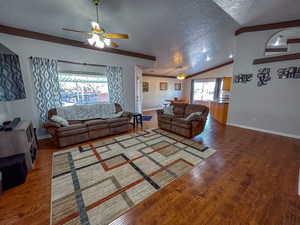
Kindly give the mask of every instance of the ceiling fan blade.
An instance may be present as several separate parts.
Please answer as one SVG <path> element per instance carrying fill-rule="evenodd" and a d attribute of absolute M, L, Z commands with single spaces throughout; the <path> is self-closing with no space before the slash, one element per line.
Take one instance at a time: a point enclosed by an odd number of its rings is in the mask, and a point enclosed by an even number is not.
<path fill-rule="evenodd" d="M 110 42 L 112 43 L 110 44 L 112 48 L 118 48 L 120 46 L 116 43 L 114 42 Z"/>
<path fill-rule="evenodd" d="M 63 30 L 68 31 L 80 33 L 85 34 L 90 34 L 90 32 L 82 31 L 75 30 L 66 28 L 62 28 Z"/>
<path fill-rule="evenodd" d="M 129 39 L 129 36 L 126 34 L 117 34 L 105 33 L 103 36 L 107 37 L 105 38 L 114 39 Z"/>

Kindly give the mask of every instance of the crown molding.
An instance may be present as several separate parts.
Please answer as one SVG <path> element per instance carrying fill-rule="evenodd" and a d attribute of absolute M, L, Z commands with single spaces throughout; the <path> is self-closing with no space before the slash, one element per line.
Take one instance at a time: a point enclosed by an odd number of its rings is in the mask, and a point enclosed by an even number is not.
<path fill-rule="evenodd" d="M 293 20 L 291 21 L 287 21 L 274 23 L 257 25 L 251 26 L 242 27 L 238 29 L 235 33 L 236 36 L 241 34 L 243 33 L 250 32 L 263 31 L 268 30 L 285 28 L 294 27 L 300 27 L 300 20 Z"/>
<path fill-rule="evenodd" d="M 225 63 L 218 65 L 208 69 L 201 71 L 198 72 L 190 75 L 188 77 L 187 75 L 187 79 L 190 78 L 191 78 L 195 76 L 200 75 L 207 72 L 220 68 L 233 63 L 234 61 L 232 60 L 230 61 L 229 61 Z"/>
<path fill-rule="evenodd" d="M 2 25 L 0 25 L 0 33 L 8 34 L 26 38 L 45 41 L 55 43 L 66 45 L 93 50 L 103 52 L 127 56 L 144 59 L 154 61 L 156 61 L 156 57 L 154 56 L 147 55 L 140 53 L 123 50 L 119 49 L 107 48 L 102 49 L 93 47 L 93 46 L 88 45 L 83 42 L 75 40 L 68 39 L 60 37 L 42 33 L 32 31 L 28 30 L 11 27 Z"/>
<path fill-rule="evenodd" d="M 175 76 L 164 75 L 152 74 L 144 74 L 143 72 L 143 76 L 148 77 L 164 78 L 168 78 L 177 79 L 177 77 Z"/>

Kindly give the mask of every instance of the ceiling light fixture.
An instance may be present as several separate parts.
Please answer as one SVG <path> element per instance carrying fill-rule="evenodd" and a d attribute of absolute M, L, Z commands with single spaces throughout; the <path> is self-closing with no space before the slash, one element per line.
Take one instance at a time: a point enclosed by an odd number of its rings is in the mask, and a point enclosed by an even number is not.
<path fill-rule="evenodd" d="M 202 53 L 206 53 L 207 51 L 207 49 L 205 48 L 203 48 Z"/>
<path fill-rule="evenodd" d="M 99 23 L 99 6 L 101 2 L 101 0 L 93 0 L 93 2 L 95 5 L 96 6 L 97 22 L 93 21 L 91 22 L 92 30 L 91 36 L 92 37 L 88 38 L 88 43 L 92 46 L 99 48 L 111 47 L 111 40 L 106 38 L 101 35 L 98 34 L 99 31 L 104 33 L 101 29 Z M 95 31 L 97 32 L 94 32 Z"/>
<path fill-rule="evenodd" d="M 206 59 L 206 61 L 210 61 L 211 59 L 211 57 L 207 56 Z"/>
<path fill-rule="evenodd" d="M 180 73 L 177 77 L 178 80 L 182 80 L 186 79 L 187 75 L 183 73 Z"/>
<path fill-rule="evenodd" d="M 233 54 L 230 54 L 229 57 L 230 58 L 232 59 L 233 58 Z"/>
<path fill-rule="evenodd" d="M 97 13 L 96 21 L 92 21 L 91 24 L 91 31 L 88 32 L 84 31 L 76 30 L 67 28 L 63 28 L 63 30 L 79 33 L 86 35 L 87 33 L 88 37 L 87 40 L 88 44 L 94 47 L 101 48 L 109 47 L 116 48 L 118 47 L 118 44 L 109 39 L 127 39 L 130 37 L 126 34 L 110 33 L 106 33 L 104 29 L 100 27 L 99 23 L 99 19 L 100 9 L 99 10 L 100 4 L 104 1 L 102 0 L 92 0 L 92 1 L 96 7 L 96 15 Z"/>

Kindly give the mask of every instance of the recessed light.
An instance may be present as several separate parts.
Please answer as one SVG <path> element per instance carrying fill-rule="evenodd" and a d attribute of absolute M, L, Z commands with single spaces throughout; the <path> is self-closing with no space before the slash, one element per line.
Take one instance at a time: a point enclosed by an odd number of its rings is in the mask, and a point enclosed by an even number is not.
<path fill-rule="evenodd" d="M 233 58 L 233 54 L 231 54 L 230 53 L 229 58 Z"/>
<path fill-rule="evenodd" d="M 211 59 L 211 57 L 207 56 L 206 59 L 206 61 L 210 61 Z"/>
<path fill-rule="evenodd" d="M 207 49 L 205 48 L 203 48 L 202 53 L 206 53 L 207 51 Z"/>

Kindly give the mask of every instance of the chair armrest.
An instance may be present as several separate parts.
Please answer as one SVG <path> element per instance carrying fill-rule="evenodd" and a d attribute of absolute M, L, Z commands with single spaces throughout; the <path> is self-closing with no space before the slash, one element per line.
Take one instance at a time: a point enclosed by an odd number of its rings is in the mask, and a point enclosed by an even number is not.
<path fill-rule="evenodd" d="M 48 120 L 44 123 L 43 127 L 47 129 L 50 128 L 59 128 L 62 126 L 58 123 L 53 121 Z"/>

